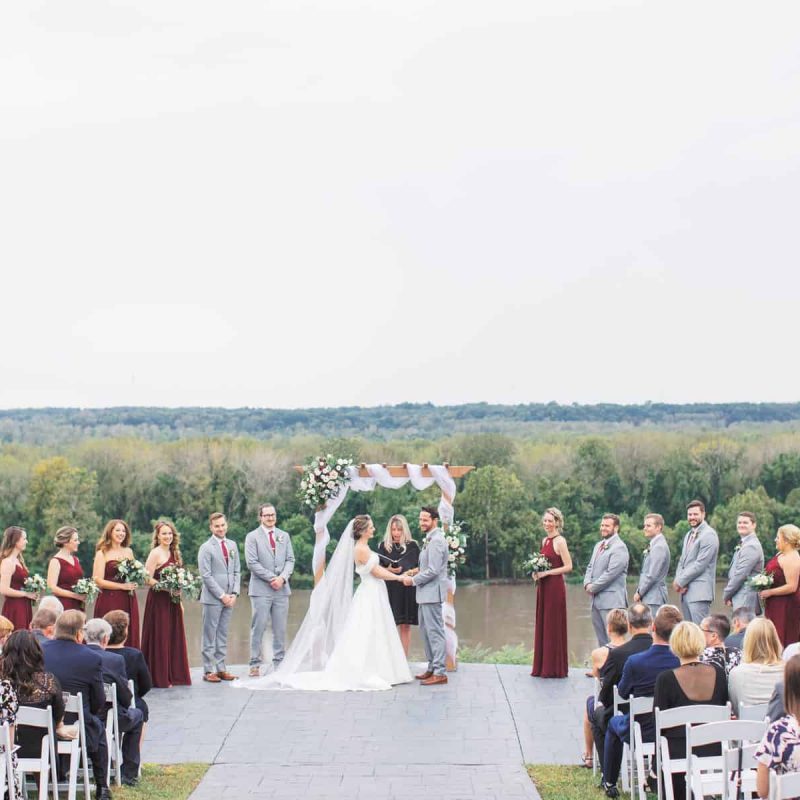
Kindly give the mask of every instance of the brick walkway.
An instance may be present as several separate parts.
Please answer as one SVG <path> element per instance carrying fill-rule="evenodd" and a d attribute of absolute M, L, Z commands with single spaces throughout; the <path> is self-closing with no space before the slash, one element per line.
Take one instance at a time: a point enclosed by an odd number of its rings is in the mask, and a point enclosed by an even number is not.
<path fill-rule="evenodd" d="M 150 692 L 151 720 L 147 729 L 143 761 L 161 763 L 204 762 L 213 764 L 193 796 L 194 800 L 216 800 L 220 798 L 339 798 L 371 800 L 435 797 L 444 800 L 488 800 L 495 798 L 539 798 L 523 767 L 525 763 L 577 763 L 581 747 L 580 722 L 584 697 L 591 692 L 591 681 L 574 669 L 567 680 L 532 680 L 526 667 L 464 664 L 444 687 L 421 687 L 415 682 L 388 692 L 362 693 L 254 692 L 201 682 L 199 671 L 193 670 L 193 687 Z M 233 667 L 235 674 L 246 674 L 246 667 Z"/>

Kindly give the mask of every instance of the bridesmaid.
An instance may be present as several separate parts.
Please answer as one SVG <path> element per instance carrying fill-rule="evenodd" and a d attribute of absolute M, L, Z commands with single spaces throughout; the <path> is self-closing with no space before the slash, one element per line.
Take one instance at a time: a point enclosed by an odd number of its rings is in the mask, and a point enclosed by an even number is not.
<path fill-rule="evenodd" d="M 154 589 L 163 569 L 168 565 L 183 566 L 179 545 L 179 534 L 170 522 L 160 521 L 155 524 L 151 549 L 145 565 L 151 580 L 144 613 L 142 635 L 142 651 L 151 673 L 154 687 L 168 688 L 174 685 L 191 685 L 182 603 L 172 602 L 169 592 Z"/>
<path fill-rule="evenodd" d="M 28 629 L 32 616 L 32 606 L 38 599 L 38 593 L 25 591 L 22 587 L 29 574 L 24 561 L 23 553 L 27 546 L 27 533 L 21 527 L 11 526 L 5 530 L 0 548 L 0 593 L 5 597 L 2 614 L 13 623 L 15 630 Z"/>
<path fill-rule="evenodd" d="M 412 537 L 408 523 L 404 516 L 399 514 L 391 517 L 387 526 L 385 537 L 377 549 L 379 554 L 399 562 L 398 566 L 386 565 L 388 570 L 396 574 L 400 574 L 419 567 L 420 548 Z M 402 582 L 387 581 L 386 586 L 390 604 L 406 658 L 409 654 L 411 625 L 418 625 L 418 606 L 416 600 L 416 587 L 406 587 Z"/>
<path fill-rule="evenodd" d="M 760 592 L 759 596 L 764 602 L 764 616 L 773 622 L 783 647 L 800 640 L 800 605 L 798 587 L 800 580 L 800 529 L 794 525 L 784 525 L 778 529 L 775 540 L 777 555 L 766 564 L 765 573 L 773 575 L 773 586 Z"/>
<path fill-rule="evenodd" d="M 547 557 L 553 568 L 533 575 L 533 579 L 537 584 L 536 614 L 532 676 L 546 678 L 566 678 L 568 673 L 566 590 L 563 575 L 572 571 L 572 561 L 563 532 L 564 516 L 559 509 L 552 507 L 546 510 L 542 518 L 542 525 L 546 535 L 542 542 L 540 553 Z"/>
<path fill-rule="evenodd" d="M 47 576 L 47 583 L 52 594 L 58 597 L 63 606 L 64 610 L 77 610 L 84 611 L 84 603 L 85 597 L 74 592 L 72 588 L 84 575 L 77 553 L 80 542 L 78 531 L 74 527 L 65 526 L 58 529 L 54 537 L 54 545 L 60 549 L 49 562 Z"/>
<path fill-rule="evenodd" d="M 93 618 L 101 618 L 111 610 L 122 610 L 127 612 L 130 618 L 129 641 L 130 646 L 140 648 L 139 620 L 139 611 L 135 583 L 123 583 L 119 582 L 116 570 L 119 561 L 135 558 L 130 547 L 131 535 L 129 526 L 122 520 L 114 519 L 107 524 L 97 545 L 93 568 L 93 577 L 101 592 L 95 602 Z"/>

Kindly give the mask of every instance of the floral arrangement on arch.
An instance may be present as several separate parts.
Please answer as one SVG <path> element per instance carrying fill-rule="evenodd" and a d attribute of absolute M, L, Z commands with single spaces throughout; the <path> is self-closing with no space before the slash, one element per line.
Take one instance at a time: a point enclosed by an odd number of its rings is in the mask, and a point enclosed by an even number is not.
<path fill-rule="evenodd" d="M 300 487 L 300 498 L 302 503 L 316 509 L 322 507 L 331 497 L 336 497 L 341 489 L 349 480 L 347 469 L 354 464 L 351 458 L 337 458 L 330 454 L 315 457 L 309 464 L 304 466 Z"/>
<path fill-rule="evenodd" d="M 455 576 L 458 568 L 466 563 L 466 547 L 467 539 L 466 535 L 462 530 L 462 523 L 454 521 L 450 525 L 445 537 L 448 548 L 448 574 L 451 578 Z"/>

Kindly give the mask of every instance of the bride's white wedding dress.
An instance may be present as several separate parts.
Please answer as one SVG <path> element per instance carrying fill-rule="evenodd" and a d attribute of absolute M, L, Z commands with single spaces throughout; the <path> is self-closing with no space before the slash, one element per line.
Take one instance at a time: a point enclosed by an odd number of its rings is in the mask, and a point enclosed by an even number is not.
<path fill-rule="evenodd" d="M 412 678 L 392 614 L 384 581 L 370 574 L 379 561 L 377 553 L 372 552 L 365 564 L 355 564 L 355 572 L 360 576 L 360 585 L 352 595 L 353 548 L 352 537 L 349 526 L 342 537 L 323 580 L 313 592 L 308 613 L 283 662 L 276 671 L 261 678 L 234 682 L 243 688 L 256 689 L 289 689 L 319 691 L 370 691 L 389 690 L 393 685 L 410 682 Z"/>

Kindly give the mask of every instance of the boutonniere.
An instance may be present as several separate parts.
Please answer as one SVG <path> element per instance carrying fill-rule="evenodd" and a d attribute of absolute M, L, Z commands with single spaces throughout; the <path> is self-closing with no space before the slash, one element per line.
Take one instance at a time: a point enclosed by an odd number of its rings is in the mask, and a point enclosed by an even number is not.
<path fill-rule="evenodd" d="M 734 549 L 733 554 L 736 555 L 741 548 L 742 547 L 741 543 L 737 545 L 736 545 Z"/>
<path fill-rule="evenodd" d="M 644 548 L 642 552 L 642 556 L 645 557 L 649 555 L 650 553 L 650 547 L 649 545 Z"/>
<path fill-rule="evenodd" d="M 608 541 L 603 540 L 600 545 L 600 550 L 601 552 L 607 550 L 609 547 Z"/>
<path fill-rule="evenodd" d="M 278 543 L 282 543 L 285 539 L 284 535 L 282 534 L 278 534 L 276 538 L 276 542 Z"/>

